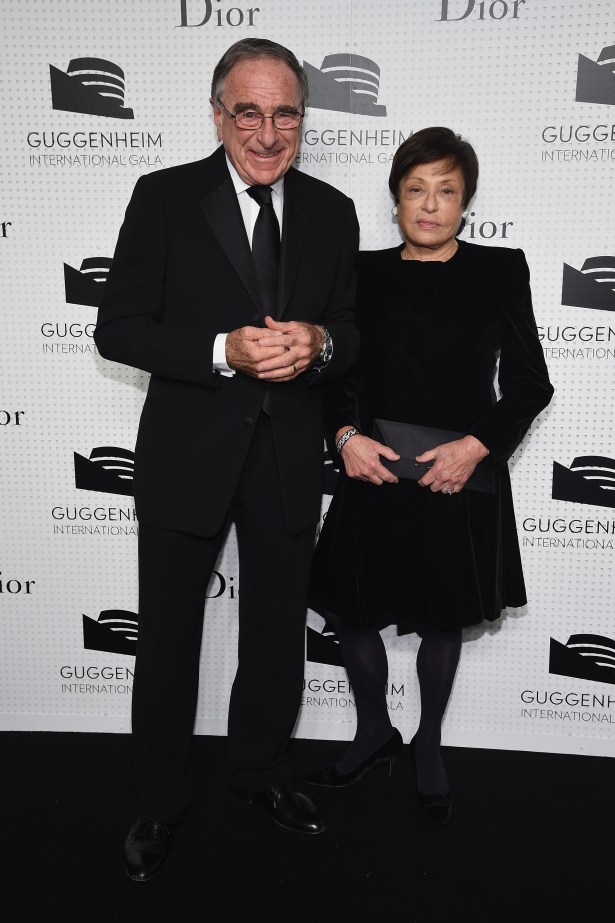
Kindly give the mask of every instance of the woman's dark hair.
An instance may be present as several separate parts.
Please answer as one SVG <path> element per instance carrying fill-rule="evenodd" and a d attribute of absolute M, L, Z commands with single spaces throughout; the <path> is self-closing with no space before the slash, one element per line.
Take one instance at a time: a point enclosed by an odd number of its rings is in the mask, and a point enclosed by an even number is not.
<path fill-rule="evenodd" d="M 464 184 L 463 206 L 465 209 L 476 191 L 479 170 L 477 156 L 472 146 L 447 127 L 428 127 L 413 134 L 401 144 L 394 156 L 389 179 L 389 187 L 395 201 L 399 203 L 399 187 L 404 177 L 420 164 L 431 163 L 446 159 L 449 170 L 457 167 L 461 170 Z"/>
<path fill-rule="evenodd" d="M 211 99 L 216 101 L 222 92 L 225 79 L 236 64 L 245 60 L 260 58 L 270 58 L 282 61 L 292 70 L 298 81 L 302 109 L 306 106 L 308 95 L 308 81 L 306 72 L 297 59 L 293 52 L 281 45 L 266 39 L 254 38 L 246 38 L 235 43 L 227 50 L 217 64 L 213 73 L 211 91 Z"/>

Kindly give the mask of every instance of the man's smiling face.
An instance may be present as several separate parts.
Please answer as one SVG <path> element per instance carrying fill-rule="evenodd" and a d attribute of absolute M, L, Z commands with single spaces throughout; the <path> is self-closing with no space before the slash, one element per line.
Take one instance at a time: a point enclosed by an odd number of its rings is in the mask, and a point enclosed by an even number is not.
<path fill-rule="evenodd" d="M 301 131 L 300 127 L 288 130 L 277 129 L 270 118 L 263 121 L 263 125 L 258 130 L 248 130 L 237 128 L 233 119 L 217 106 L 214 99 L 214 118 L 217 129 L 218 139 L 222 141 L 227 154 L 241 178 L 250 185 L 271 185 L 287 172 L 296 156 L 300 145 Z M 302 111 L 299 84 L 294 72 L 283 62 L 277 59 L 263 57 L 240 61 L 232 69 L 225 80 L 219 96 L 223 104 L 231 113 L 236 114 L 247 109 L 270 115 L 281 109 Z"/>

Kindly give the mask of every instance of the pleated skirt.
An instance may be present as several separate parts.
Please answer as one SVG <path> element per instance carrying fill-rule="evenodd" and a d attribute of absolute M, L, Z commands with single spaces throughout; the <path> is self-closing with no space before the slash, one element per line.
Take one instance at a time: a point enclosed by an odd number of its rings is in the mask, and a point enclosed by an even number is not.
<path fill-rule="evenodd" d="M 495 495 L 466 490 L 452 496 L 432 492 L 411 480 L 377 486 L 341 475 L 316 546 L 312 571 L 310 604 L 316 611 L 336 613 L 345 623 L 358 626 L 398 624 L 400 632 L 414 630 L 415 625 L 433 625 L 444 629 L 472 625 L 497 619 L 505 607 L 525 605 L 526 595 L 508 472 L 506 468 L 497 474 Z"/>

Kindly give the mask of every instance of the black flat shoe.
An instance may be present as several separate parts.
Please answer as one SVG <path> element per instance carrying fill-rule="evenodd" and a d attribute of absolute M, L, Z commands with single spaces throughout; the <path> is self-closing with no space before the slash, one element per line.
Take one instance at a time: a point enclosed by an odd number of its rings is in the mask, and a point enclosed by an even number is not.
<path fill-rule="evenodd" d="M 125 867 L 128 877 L 134 881 L 148 881 L 155 877 L 162 869 L 168 857 L 169 850 L 170 828 L 167 824 L 146 818 L 137 818 L 131 827 L 125 842 Z"/>
<path fill-rule="evenodd" d="M 306 777 L 305 782 L 312 785 L 334 788 L 340 788 L 349 786 L 360 780 L 365 774 L 377 765 L 388 762 L 390 776 L 393 772 L 395 763 L 402 753 L 403 741 L 399 732 L 396 728 L 390 739 L 352 771 L 348 773 L 340 773 L 333 764 Z"/>
<path fill-rule="evenodd" d="M 286 784 L 277 784 L 263 792 L 255 793 L 250 793 L 234 789 L 236 795 L 249 803 L 258 805 L 268 812 L 277 824 L 291 831 L 309 834 L 320 834 L 326 829 L 324 821 L 315 806 L 309 798 Z"/>
<path fill-rule="evenodd" d="M 417 792 L 420 803 L 425 813 L 434 820 L 439 823 L 445 825 L 449 823 L 452 807 L 452 794 L 449 788 L 445 794 L 437 793 L 424 794 L 418 790 L 418 773 L 415 752 L 415 739 L 413 738 L 410 743 L 410 752 L 414 764 L 417 786 Z"/>

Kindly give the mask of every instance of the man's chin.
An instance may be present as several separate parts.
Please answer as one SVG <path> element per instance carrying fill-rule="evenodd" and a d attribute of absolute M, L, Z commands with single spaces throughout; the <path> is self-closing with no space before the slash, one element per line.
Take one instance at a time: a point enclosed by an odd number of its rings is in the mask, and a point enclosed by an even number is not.
<path fill-rule="evenodd" d="M 289 168 L 292 161 L 288 161 L 286 157 L 282 156 L 267 157 L 249 156 L 246 168 L 246 174 L 253 183 L 260 185 L 272 185 L 280 179 Z"/>

